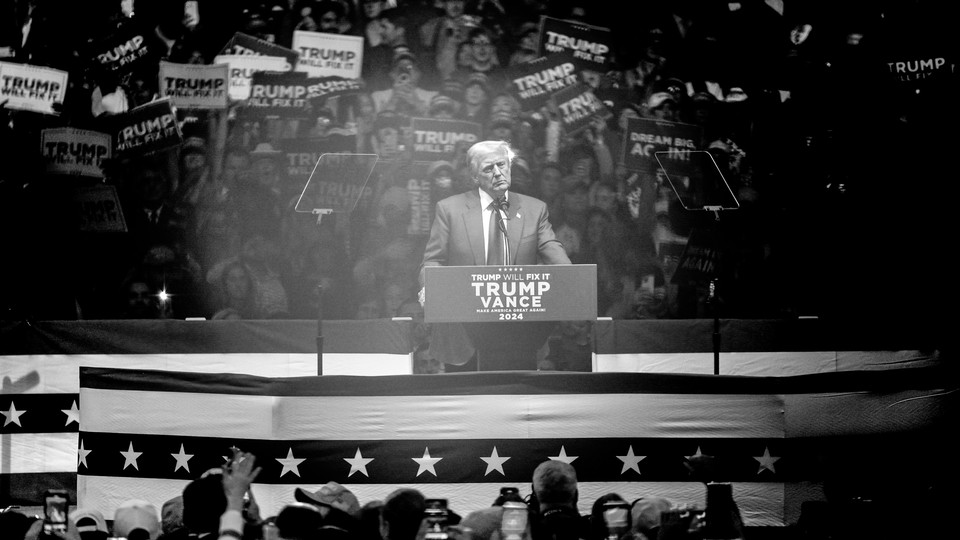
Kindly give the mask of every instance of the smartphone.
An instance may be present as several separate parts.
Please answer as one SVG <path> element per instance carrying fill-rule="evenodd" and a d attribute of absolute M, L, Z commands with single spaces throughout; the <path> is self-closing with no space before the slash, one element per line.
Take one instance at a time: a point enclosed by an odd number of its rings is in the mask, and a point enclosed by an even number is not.
<path fill-rule="evenodd" d="M 511 500 L 503 502 L 503 511 L 501 523 L 501 536 L 502 540 L 522 540 L 527 527 L 528 515 L 527 504 Z"/>
<path fill-rule="evenodd" d="M 184 18 L 187 26 L 191 28 L 195 26 L 199 23 L 199 16 L 198 1 L 194 0 L 188 0 L 184 2 Z"/>
<path fill-rule="evenodd" d="M 631 529 L 631 505 L 624 501 L 610 501 L 603 504 L 603 517 L 607 532 L 607 538 L 618 538 Z"/>
<path fill-rule="evenodd" d="M 43 530 L 45 534 L 60 533 L 66 532 L 67 528 L 68 506 L 69 500 L 67 490 L 48 490 L 44 493 L 43 508 Z"/>
<path fill-rule="evenodd" d="M 655 290 L 655 277 L 653 274 L 643 275 L 641 282 L 641 288 L 642 290 L 651 294 L 654 294 Z"/>
<path fill-rule="evenodd" d="M 426 499 L 425 519 L 427 526 L 426 531 L 424 536 L 425 540 L 448 540 L 449 536 L 447 531 L 448 519 L 448 503 L 447 499 L 432 499 Z"/>

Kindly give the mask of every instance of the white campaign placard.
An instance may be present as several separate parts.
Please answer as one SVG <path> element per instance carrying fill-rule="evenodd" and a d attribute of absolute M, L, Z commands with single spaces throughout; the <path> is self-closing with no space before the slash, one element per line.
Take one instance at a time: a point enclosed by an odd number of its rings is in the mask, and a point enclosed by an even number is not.
<path fill-rule="evenodd" d="M 46 172 L 54 174 L 77 175 L 104 178 L 102 164 L 104 160 L 111 158 L 111 138 L 109 134 L 86 130 L 64 127 L 45 129 L 41 132 L 41 153 Z"/>
<path fill-rule="evenodd" d="M 197 64 L 180 64 L 161 61 L 159 71 L 159 85 L 161 97 L 169 97 L 177 108 L 206 109 L 225 109 L 228 104 L 229 65 L 225 63 L 209 65 Z"/>
<path fill-rule="evenodd" d="M 33 111 L 41 113 L 58 115 L 60 113 L 53 108 L 54 104 L 63 104 L 67 85 L 68 73 L 57 69 L 14 63 L 0 62 L 0 103 L 5 102 L 5 108 Z"/>
<path fill-rule="evenodd" d="M 242 101 L 250 98 L 251 77 L 254 72 L 263 71 L 275 71 L 282 72 L 291 70 L 293 66 L 283 57 L 251 55 L 218 55 L 213 59 L 216 64 L 228 64 L 229 89 L 228 94 L 230 99 L 236 101 Z"/>
<path fill-rule="evenodd" d="M 338 76 L 349 79 L 357 79 L 361 77 L 361 71 L 363 56 L 363 38 L 358 36 L 352 36 L 304 31 L 295 31 L 293 39 L 293 49 L 300 54 L 296 70 L 308 73 L 310 77 Z"/>

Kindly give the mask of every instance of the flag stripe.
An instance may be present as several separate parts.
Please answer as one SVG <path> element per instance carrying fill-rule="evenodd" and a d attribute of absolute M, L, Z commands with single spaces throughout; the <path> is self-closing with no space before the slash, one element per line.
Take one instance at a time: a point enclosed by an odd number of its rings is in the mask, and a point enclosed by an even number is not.
<path fill-rule="evenodd" d="M 473 394 L 500 395 L 527 394 L 711 394 L 730 395 L 838 392 L 941 388 L 950 375 L 944 367 L 858 372 L 842 372 L 785 377 L 700 376 L 691 374 L 589 373 L 517 371 L 483 373 L 485 387 L 478 388 L 474 373 L 448 374 L 442 377 L 385 376 L 381 377 L 327 377 L 269 378 L 225 373 L 214 379 L 207 374 L 142 370 L 137 372 L 86 367 L 81 369 L 81 380 L 87 374 L 86 388 L 210 393 L 217 394 L 290 396 L 435 396 Z"/>
<path fill-rule="evenodd" d="M 871 447 L 882 445 L 889 453 L 896 449 L 904 462 L 908 457 L 923 459 L 914 448 L 919 442 L 937 444 L 943 440 L 928 432 L 913 432 L 908 435 L 873 436 L 862 440 L 856 437 L 765 439 L 756 438 L 690 439 L 625 437 L 605 439 L 589 439 L 572 437 L 548 439 L 427 439 L 351 441 L 341 440 L 298 440 L 276 441 L 252 439 L 94 433 L 81 433 L 85 457 L 79 468 L 83 475 L 153 478 L 193 478 L 203 471 L 221 466 L 233 445 L 254 454 L 263 470 L 258 480 L 264 483 L 341 482 L 367 483 L 508 482 L 528 482 L 536 465 L 549 458 L 571 457 L 582 481 L 689 481 L 688 458 L 698 453 L 710 456 L 716 477 L 739 482 L 796 482 L 820 477 L 819 464 L 825 455 L 859 451 L 870 452 Z M 429 471 L 418 464 L 425 454 L 437 460 Z M 293 469 L 284 467 L 282 463 L 290 455 L 300 460 Z M 123 456 L 130 448 L 139 453 L 133 462 Z M 771 467 L 763 466 L 763 456 L 772 456 Z M 182 447 L 185 458 L 178 461 Z M 356 463 L 357 452 L 364 461 Z"/>
<path fill-rule="evenodd" d="M 0 435 L 0 473 L 39 473 L 76 471 L 77 461 L 77 433 L 56 433 L 44 434 L 29 433 L 25 434 L 8 434 Z"/>
<path fill-rule="evenodd" d="M 441 434 L 446 438 L 559 438 L 574 432 L 589 433 L 591 437 L 643 436 L 673 436 L 680 432 L 687 437 L 780 437 L 784 436 L 783 399 L 776 395 L 661 394 L 511 394 L 508 399 L 498 395 L 397 396 L 288 396 L 179 393 L 174 401 L 167 392 L 82 389 L 83 404 L 82 429 L 86 432 L 112 431 L 139 434 L 176 432 L 192 436 L 246 437 L 279 440 L 304 438 L 314 433 L 335 433 L 340 440 L 403 439 L 429 438 Z M 183 418 L 192 418 L 186 426 Z M 337 382 L 325 377 L 325 382 Z"/>
<path fill-rule="evenodd" d="M 0 434 L 7 433 L 49 433 L 76 432 L 78 428 L 78 422 L 72 419 L 65 411 L 71 411 L 78 398 L 77 392 L 70 394 L 50 394 L 0 395 L 0 411 L 8 413 L 13 409 L 24 414 L 17 414 L 16 422 L 6 417 L 0 417 Z M 79 419 L 79 414 L 74 412 L 74 418 Z"/>

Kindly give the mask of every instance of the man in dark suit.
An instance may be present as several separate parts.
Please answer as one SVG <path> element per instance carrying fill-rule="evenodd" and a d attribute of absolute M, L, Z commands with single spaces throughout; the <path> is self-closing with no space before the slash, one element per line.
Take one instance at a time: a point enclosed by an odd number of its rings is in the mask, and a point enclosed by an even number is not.
<path fill-rule="evenodd" d="M 482 141 L 473 145 L 467 152 L 472 179 L 477 188 L 437 202 L 436 214 L 425 249 L 419 282 L 423 288 L 424 267 L 429 266 L 467 266 L 491 264 L 508 265 L 570 264 L 570 260 L 550 225 L 546 203 L 535 198 L 509 191 L 511 184 L 510 168 L 514 154 L 508 143 L 501 141 Z M 522 334 L 504 335 L 504 323 L 479 323 L 467 325 L 466 330 L 478 351 L 479 367 L 484 370 L 503 369 L 536 369 L 536 352 L 555 325 L 527 322 L 522 324 Z M 500 212 L 499 221 L 493 212 Z M 421 287 L 421 302 L 424 292 Z"/>

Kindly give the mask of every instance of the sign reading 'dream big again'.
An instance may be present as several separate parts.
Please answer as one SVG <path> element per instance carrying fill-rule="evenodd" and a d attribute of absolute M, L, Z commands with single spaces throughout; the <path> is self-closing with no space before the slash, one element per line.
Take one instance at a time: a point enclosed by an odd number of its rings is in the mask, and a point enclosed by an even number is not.
<path fill-rule="evenodd" d="M 425 268 L 425 295 L 424 310 L 425 322 L 561 321 L 570 320 L 595 320 L 597 316 L 596 264 L 574 264 L 570 265 L 479 266 L 429 266 Z"/>

